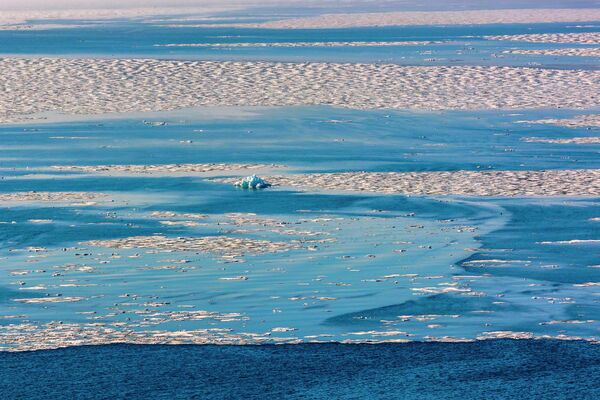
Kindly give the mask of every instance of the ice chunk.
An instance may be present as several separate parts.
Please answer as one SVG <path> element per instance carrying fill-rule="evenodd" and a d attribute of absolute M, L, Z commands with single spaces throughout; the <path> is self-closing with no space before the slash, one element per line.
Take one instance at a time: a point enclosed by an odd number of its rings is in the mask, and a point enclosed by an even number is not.
<path fill-rule="evenodd" d="M 271 186 L 271 184 L 262 179 L 256 175 L 252 175 L 245 178 L 235 183 L 235 186 L 245 189 L 259 189 L 266 188 Z"/>

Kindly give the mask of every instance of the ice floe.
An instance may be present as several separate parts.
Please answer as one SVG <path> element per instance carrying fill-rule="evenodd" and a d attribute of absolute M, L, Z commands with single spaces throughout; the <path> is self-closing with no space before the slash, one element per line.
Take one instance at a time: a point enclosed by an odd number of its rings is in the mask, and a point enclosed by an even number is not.
<path fill-rule="evenodd" d="M 560 139 L 553 139 L 537 137 L 527 137 L 522 139 L 523 141 L 531 143 L 539 143 L 562 144 L 600 144 L 600 137 L 579 137 Z"/>
<path fill-rule="evenodd" d="M 511 35 L 507 35 L 485 36 L 486 39 L 491 40 L 499 40 L 544 43 L 558 43 L 581 44 L 595 45 L 600 44 L 600 32 L 581 32 L 579 33 L 554 33 L 532 34 Z"/>
<path fill-rule="evenodd" d="M 488 10 L 436 11 L 410 11 L 367 13 L 326 14 L 315 16 L 285 19 L 257 24 L 238 24 L 242 26 L 275 29 L 311 29 L 344 28 L 374 26 L 380 27 L 384 26 L 407 25 L 455 25 L 519 23 L 581 22 L 600 20 L 600 9 L 596 8 L 588 9 L 510 9 Z"/>
<path fill-rule="evenodd" d="M 531 49 L 525 50 L 521 49 L 511 50 L 503 52 L 504 53 L 512 54 L 531 55 L 559 56 L 567 56 L 590 57 L 600 57 L 600 48 L 564 48 L 560 49 Z"/>
<path fill-rule="evenodd" d="M 566 118 L 558 119 L 552 118 L 536 120 L 528 121 L 519 121 L 520 123 L 541 124 L 545 124 L 561 126 L 574 128 L 583 127 L 600 127 L 600 114 L 588 114 L 586 115 L 580 115 L 570 118 Z"/>
<path fill-rule="evenodd" d="M 281 252 L 299 248 L 302 246 L 297 241 L 283 242 L 273 242 L 273 241 L 223 236 L 187 237 L 169 237 L 157 235 L 158 236 L 137 236 L 120 239 L 88 241 L 82 244 L 90 246 L 127 249 L 146 248 L 156 249 L 166 251 L 187 251 L 208 252 L 231 256 L 241 257 L 245 253 L 256 254 Z"/>
<path fill-rule="evenodd" d="M 238 47 L 373 47 L 396 46 L 420 46 L 445 43 L 440 41 L 356 41 L 340 42 L 342 41 L 322 42 L 254 42 L 232 43 L 182 43 L 160 44 L 154 46 L 159 47 L 229 47 L 233 48 Z"/>
<path fill-rule="evenodd" d="M 575 170 L 509 171 L 468 171 L 446 172 L 408 172 L 404 173 L 390 172 L 358 172 L 271 176 L 266 178 L 274 185 L 296 187 L 304 190 L 315 189 L 413 195 L 455 195 L 478 196 L 600 196 L 600 170 L 592 169 Z M 224 178 L 216 181 L 225 182 L 235 182 L 235 178 Z"/>
<path fill-rule="evenodd" d="M 211 163 L 207 164 L 158 164 L 154 165 L 150 164 L 146 165 L 106 165 L 84 166 L 55 166 L 49 167 L 54 170 L 93 173 L 108 173 L 112 172 L 138 174 L 175 173 L 203 173 L 219 171 L 219 172 L 247 170 L 266 169 L 282 168 L 283 166 L 271 164 L 240 164 Z"/>
<path fill-rule="evenodd" d="M 101 199 L 107 197 L 107 195 L 102 193 L 88 192 L 15 192 L 11 193 L 0 194 L 0 202 L 55 202 L 59 203 L 62 202 L 85 201 Z M 89 203 L 89 205 L 93 205 L 93 203 Z M 85 203 L 81 205 L 87 205 Z"/>
<path fill-rule="evenodd" d="M 560 70 L 487 66 L 406 66 L 391 64 L 237 62 L 185 61 L 134 59 L 108 60 L 104 59 L 2 58 L 0 62 L 0 85 L 6 89 L 0 97 L 0 123 L 36 120 L 48 112 L 72 114 L 95 114 L 171 110 L 189 107 L 212 106 L 264 106 L 329 105 L 360 109 L 378 109 L 382 108 L 436 110 L 461 109 L 570 108 L 588 108 L 600 105 L 600 72 L 593 70 Z M 169 81 L 160 78 L 169 75 Z"/>

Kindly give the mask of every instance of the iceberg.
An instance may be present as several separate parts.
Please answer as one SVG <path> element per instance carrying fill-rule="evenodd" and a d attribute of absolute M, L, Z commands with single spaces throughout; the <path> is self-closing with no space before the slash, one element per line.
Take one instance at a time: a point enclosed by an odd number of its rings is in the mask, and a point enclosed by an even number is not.
<path fill-rule="evenodd" d="M 235 183 L 234 185 L 243 189 L 259 189 L 266 188 L 272 185 L 261 178 L 255 175 L 251 175 Z"/>

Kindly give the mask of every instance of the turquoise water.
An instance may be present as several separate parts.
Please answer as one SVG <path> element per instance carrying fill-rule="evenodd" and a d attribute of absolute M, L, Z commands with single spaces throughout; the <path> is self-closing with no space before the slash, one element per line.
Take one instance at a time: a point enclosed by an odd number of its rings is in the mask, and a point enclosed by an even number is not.
<path fill-rule="evenodd" d="M 520 123 L 557 114 L 549 111 L 419 113 L 347 110 L 325 107 L 264 109 L 222 109 L 209 118 L 200 110 L 186 110 L 173 117 L 166 113 L 147 114 L 143 117 L 0 127 L 3 155 L 1 192 L 32 191 L 84 191 L 108 193 L 118 200 L 93 206 L 17 205 L 0 209 L 0 243 L 4 271 L 44 269 L 23 277 L 3 275 L 5 313 L 44 323 L 57 320 L 81 323 L 100 320 L 115 323 L 142 319 L 136 312 L 143 301 L 131 303 L 124 293 L 163 303 L 157 310 L 170 313 L 185 308 L 244 315 L 243 321 L 165 321 L 156 328 L 171 330 L 192 329 L 209 326 L 259 334 L 280 327 L 295 329 L 271 336 L 308 340 L 382 339 L 386 335 L 417 340 L 433 337 L 475 338 L 487 331 L 503 330 L 596 337 L 598 307 L 593 299 L 594 287 L 572 286 L 600 279 L 595 244 L 546 245 L 539 242 L 597 238 L 598 199 L 490 199 L 443 197 L 435 198 L 302 192 L 280 189 L 249 192 L 194 176 L 97 175 L 57 172 L 47 168 L 55 165 L 205 163 L 216 162 L 285 164 L 293 172 L 336 171 L 416 171 L 599 168 L 598 145 L 560 145 L 522 141 L 530 135 L 557 138 L 593 135 L 591 131 Z M 318 245 L 318 252 L 295 250 L 282 254 L 247 256 L 244 263 L 225 263 L 213 255 L 189 253 L 151 253 L 141 250 L 81 249 L 81 241 L 161 234 L 169 236 L 211 236 L 234 231 L 234 235 L 278 241 L 303 238 L 301 233 L 287 237 L 251 223 L 231 227 L 230 213 L 255 213 L 260 217 L 301 225 L 301 231 L 321 232 L 318 238 L 336 240 Z M 167 226 L 148 216 L 153 210 L 208 214 L 205 227 Z M 13 300 L 48 295 L 85 297 L 86 301 L 40 305 L 18 303 Z M 151 269 L 179 259 L 188 261 L 175 270 Z M 92 271 L 65 270 L 66 264 L 91 266 Z M 565 320 L 593 320 L 582 324 L 548 323 Z M 167 122 L 165 126 L 148 126 L 143 120 Z M 39 254 L 26 250 L 32 246 L 49 249 Z M 247 277 L 243 282 L 222 279 L 238 276 Z M 443 292 L 449 285 L 465 292 Z M 499 265 L 479 261 L 504 259 Z M 116 260 L 106 256 L 113 251 L 121 256 Z M 31 223 L 44 218 L 52 223 Z M 44 290 L 26 290 L 41 285 Z M 15 323 L 14 317 L 1 323 Z"/>
<path fill-rule="evenodd" d="M 320 30 L 273 30 L 242 28 L 173 28 L 164 23 L 145 24 L 128 21 L 115 21 L 109 24 L 95 27 L 73 28 L 29 31 L 0 31 L 0 55 L 83 57 L 145 58 L 219 60 L 255 60 L 301 62 L 336 62 L 395 63 L 405 65 L 474 65 L 539 66 L 551 68 L 571 69 L 575 68 L 598 69 L 598 59 L 593 57 L 558 57 L 506 54 L 501 53 L 514 48 L 527 49 L 574 47 L 591 47 L 581 45 L 532 43 L 485 40 L 484 35 L 508 35 L 538 33 L 595 32 L 598 28 L 585 23 L 491 25 L 477 26 L 430 26 L 367 28 Z M 159 47 L 155 45 L 202 43 L 239 43 L 310 42 L 318 41 L 441 41 L 445 43 L 420 46 L 303 48 L 245 47 L 241 48 L 189 47 Z M 180 24 L 198 24 L 192 21 Z M 77 24 L 77 21 L 71 21 L 67 24 Z"/>
<path fill-rule="evenodd" d="M 23 125 L 0 127 L 2 166 L 16 168 L 3 174 L 29 173 L 17 168 L 80 164 L 83 158 L 86 165 L 117 164 L 209 163 L 214 162 L 269 163 L 284 164 L 298 171 L 380 170 L 385 171 L 444 171 L 486 169 L 534 169 L 599 168 L 600 162 L 597 156 L 598 145 L 531 143 L 522 140 L 527 137 L 562 138 L 593 137 L 596 132 L 584 129 L 568 129 L 549 125 L 520 123 L 524 121 L 548 118 L 567 118 L 581 113 L 569 110 L 549 110 L 506 112 L 434 112 L 360 111 L 326 107 L 293 107 L 295 108 L 219 109 L 213 111 L 189 110 L 171 116 L 168 112 L 142 115 L 132 118 L 46 124 L 31 126 Z M 145 125 L 143 120 L 167 122 L 167 126 L 157 127 Z"/>

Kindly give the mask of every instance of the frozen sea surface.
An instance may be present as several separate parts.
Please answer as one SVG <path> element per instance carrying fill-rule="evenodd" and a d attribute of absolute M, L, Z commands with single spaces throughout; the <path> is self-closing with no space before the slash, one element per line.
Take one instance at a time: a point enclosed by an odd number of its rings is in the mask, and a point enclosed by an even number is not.
<path fill-rule="evenodd" d="M 57 398 L 68 392 L 78 398 L 372 398 L 520 398 L 598 399 L 597 371 L 600 357 L 597 345 L 584 341 L 526 340 L 477 340 L 497 337 L 599 339 L 600 211 L 598 198 L 492 198 L 447 196 L 427 197 L 305 190 L 277 187 L 252 192 L 209 179 L 229 176 L 231 172 L 134 174 L 119 172 L 94 173 L 59 170 L 51 166 L 134 165 L 200 163 L 253 163 L 281 165 L 267 173 L 546 170 L 600 168 L 600 144 L 548 143 L 528 139 L 597 138 L 598 128 L 571 128 L 526 122 L 550 118 L 567 118 L 599 110 L 535 110 L 448 112 L 363 111 L 324 107 L 211 108 L 103 116 L 48 115 L 46 123 L 0 126 L 0 196 L 17 192 L 89 192 L 107 195 L 90 202 L 0 202 L 0 349 L 9 351 L 74 346 L 66 349 L 13 353 L 1 352 L 0 392 L 7 398 Z M 117 20 L 92 27 L 26 31 L 0 31 L 1 56 L 88 57 L 396 63 L 406 65 L 488 65 L 597 70 L 597 58 L 531 56 L 503 53 L 510 50 L 576 47 L 572 45 L 488 41 L 485 35 L 596 31 L 596 26 L 565 24 L 343 29 L 326 31 L 172 27 Z M 155 235 L 260 240 L 291 245 L 288 251 L 228 257 L 216 252 L 107 247 L 86 242 Z M 160 47 L 165 44 L 309 42 L 322 41 L 444 41 L 433 45 L 377 47 Z M 265 346 L 76 346 L 82 344 L 118 342 L 144 333 L 156 338 L 175 336 L 169 343 L 185 343 L 189 331 L 211 343 L 261 343 Z M 375 345 L 307 344 L 313 342 L 408 341 L 412 343 Z M 117 339 L 79 328 L 120 331 Z M 464 338 L 470 343 L 441 343 Z M 301 344 L 272 346 L 280 342 Z"/>

